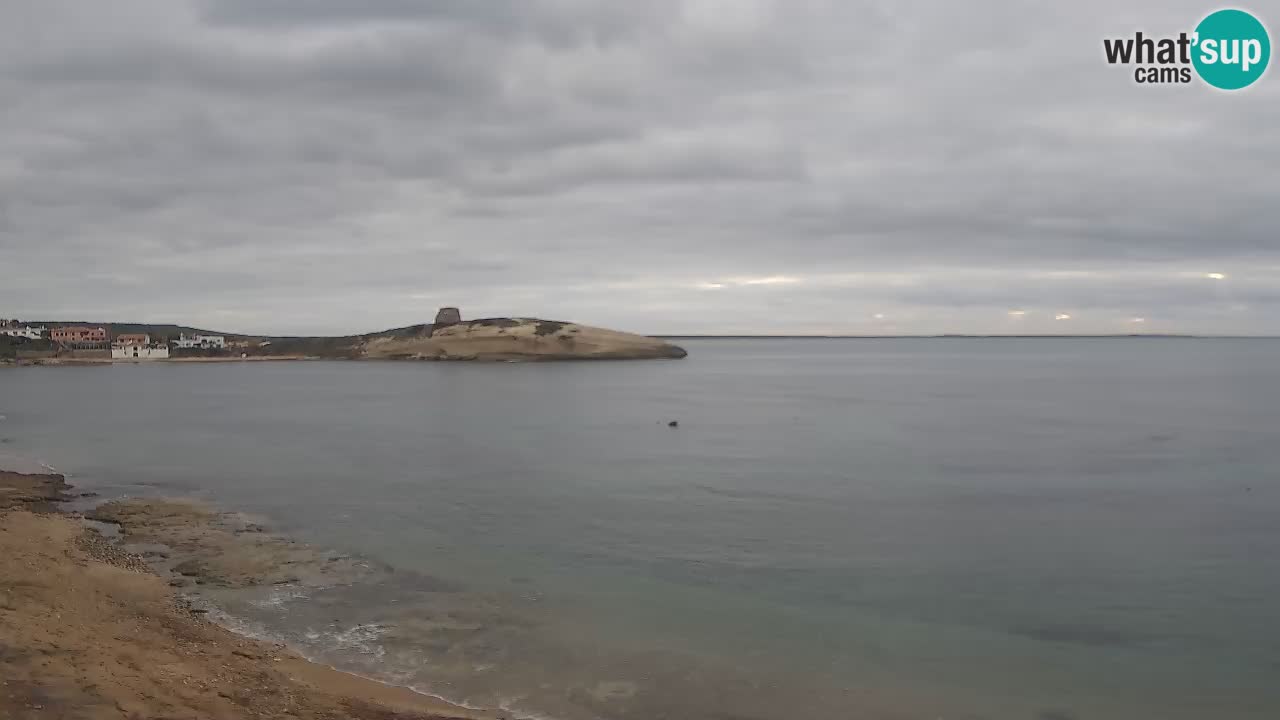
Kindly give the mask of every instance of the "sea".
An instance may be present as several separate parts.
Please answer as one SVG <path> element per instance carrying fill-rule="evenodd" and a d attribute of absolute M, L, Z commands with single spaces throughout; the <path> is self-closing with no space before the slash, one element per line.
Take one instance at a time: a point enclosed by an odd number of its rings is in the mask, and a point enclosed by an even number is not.
<path fill-rule="evenodd" d="M 221 597 L 217 618 L 243 632 L 274 639 L 335 667 L 471 705 L 506 708 L 513 716 L 562 720 L 1274 720 L 1280 716 L 1280 340 L 1167 338 L 907 338 L 901 339 L 689 339 L 685 360 L 544 363 L 282 362 L 0 368 L 0 462 L 44 463 L 100 496 L 191 497 L 263 519 L 271 530 L 385 570 L 374 580 L 311 589 L 272 585 L 241 598 Z"/>

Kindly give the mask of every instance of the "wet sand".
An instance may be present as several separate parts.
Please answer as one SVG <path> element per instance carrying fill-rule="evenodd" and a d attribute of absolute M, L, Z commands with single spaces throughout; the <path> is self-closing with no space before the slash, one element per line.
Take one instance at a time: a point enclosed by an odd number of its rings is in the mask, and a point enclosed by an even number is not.
<path fill-rule="evenodd" d="M 405 689 L 391 687 L 311 663 L 280 646 L 241 637 L 206 620 L 200 609 L 191 607 L 141 556 L 126 553 L 76 516 L 50 512 L 57 503 L 72 497 L 61 476 L 0 472 L 0 717 L 21 720 L 44 718 L 120 719 L 291 718 L 302 720 L 357 718 L 374 720 L 483 719 L 501 715 L 466 709 Z M 224 527 L 222 517 L 190 505 L 148 503 L 144 514 L 173 520 L 156 532 L 170 542 L 183 542 L 181 532 L 162 529 L 179 525 L 213 536 L 212 544 L 233 543 L 257 547 L 244 565 L 227 566 L 210 560 L 207 572 L 188 567 L 200 581 L 222 583 L 273 582 L 280 579 L 260 571 L 282 558 L 304 566 L 306 551 L 283 539 L 258 536 L 253 527 Z M 326 558 L 314 566 L 317 575 L 301 574 L 318 582 L 353 569 L 341 559 Z M 114 503 L 103 512 L 128 516 L 127 504 Z"/>

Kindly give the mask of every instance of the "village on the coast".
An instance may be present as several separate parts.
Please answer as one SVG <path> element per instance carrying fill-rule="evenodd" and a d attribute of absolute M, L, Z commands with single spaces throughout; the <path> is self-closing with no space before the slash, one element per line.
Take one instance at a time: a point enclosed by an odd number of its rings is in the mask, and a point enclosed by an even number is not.
<path fill-rule="evenodd" d="M 190 357 L 212 357 L 238 354 L 270 343 L 266 341 L 230 340 L 221 335 L 179 332 L 177 338 L 118 330 L 111 325 L 48 325 L 27 323 L 14 319 L 0 319 L 0 335 L 14 345 L 16 358 L 35 360 L 57 358 L 90 361 L 140 361 Z"/>

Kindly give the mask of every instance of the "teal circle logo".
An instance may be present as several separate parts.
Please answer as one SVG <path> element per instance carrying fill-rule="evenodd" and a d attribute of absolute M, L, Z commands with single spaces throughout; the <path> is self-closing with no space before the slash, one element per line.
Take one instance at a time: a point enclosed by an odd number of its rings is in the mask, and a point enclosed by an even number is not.
<path fill-rule="evenodd" d="M 1248 12 L 1235 9 L 1222 9 L 1207 16 L 1197 25 L 1194 43 L 1193 65 L 1200 77 L 1211 86 L 1224 90 L 1238 90 L 1251 85 L 1264 74 L 1270 58 L 1270 40 L 1266 29 L 1260 21 Z"/>

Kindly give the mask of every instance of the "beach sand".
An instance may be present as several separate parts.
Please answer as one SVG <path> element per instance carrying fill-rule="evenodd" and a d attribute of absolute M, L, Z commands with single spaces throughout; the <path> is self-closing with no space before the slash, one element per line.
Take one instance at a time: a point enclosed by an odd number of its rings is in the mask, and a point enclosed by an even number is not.
<path fill-rule="evenodd" d="M 139 556 L 126 554 L 77 517 L 51 512 L 56 503 L 70 496 L 61 475 L 29 475 L 0 471 L 0 717 L 15 720 L 74 718 L 86 720 L 280 718 L 300 720 L 354 718 L 374 720 L 485 719 L 503 715 L 466 709 L 402 688 L 392 687 L 313 664 L 280 646 L 241 637 L 206 620 L 200 611 L 186 604 L 165 579 L 153 573 Z"/>

